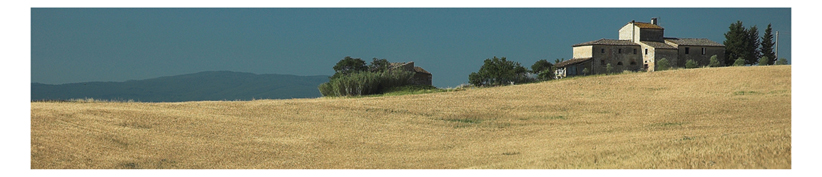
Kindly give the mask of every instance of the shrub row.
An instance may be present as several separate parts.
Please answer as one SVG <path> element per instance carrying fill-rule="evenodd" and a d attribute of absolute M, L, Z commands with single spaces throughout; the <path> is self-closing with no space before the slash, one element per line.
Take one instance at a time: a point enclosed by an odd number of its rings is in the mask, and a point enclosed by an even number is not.
<path fill-rule="evenodd" d="M 356 72 L 338 77 L 332 79 L 328 82 L 321 84 L 318 88 L 323 96 L 357 96 L 381 93 L 390 88 L 395 87 L 402 86 L 410 84 L 414 73 L 409 71 L 397 70 L 387 70 L 380 72 L 370 72 L 364 71 L 360 72 Z"/>

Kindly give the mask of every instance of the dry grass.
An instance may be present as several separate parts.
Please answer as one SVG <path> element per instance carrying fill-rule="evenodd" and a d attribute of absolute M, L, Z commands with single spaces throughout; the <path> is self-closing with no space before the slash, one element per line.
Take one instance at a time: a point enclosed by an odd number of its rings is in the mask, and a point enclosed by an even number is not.
<path fill-rule="evenodd" d="M 727 168 L 791 168 L 791 66 L 786 66 L 707 68 L 567 79 L 542 83 L 429 94 L 341 99 L 310 99 L 160 103 L 103 102 L 87 103 L 31 103 L 31 168 L 147 168 L 151 169 L 174 168 L 310 169 L 387 168 L 391 169 L 516 168 L 560 169 L 625 168 L 634 169 Z"/>

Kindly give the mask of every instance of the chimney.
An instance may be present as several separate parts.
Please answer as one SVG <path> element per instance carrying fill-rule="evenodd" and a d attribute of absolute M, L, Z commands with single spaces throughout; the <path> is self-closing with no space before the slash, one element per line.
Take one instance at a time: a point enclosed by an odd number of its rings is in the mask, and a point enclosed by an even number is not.
<path fill-rule="evenodd" d="M 659 25 L 658 24 L 657 18 L 651 18 L 651 24 L 655 25 Z"/>

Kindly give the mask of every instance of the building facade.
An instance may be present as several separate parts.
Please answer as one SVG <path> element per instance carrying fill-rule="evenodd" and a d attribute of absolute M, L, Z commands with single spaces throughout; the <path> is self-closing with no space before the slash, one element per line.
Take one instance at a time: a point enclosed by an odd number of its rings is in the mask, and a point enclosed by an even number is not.
<path fill-rule="evenodd" d="M 632 21 L 619 29 L 619 39 L 602 39 L 573 45 L 573 55 L 572 59 L 555 64 L 557 78 L 591 74 L 602 74 L 607 72 L 607 65 L 610 64 L 612 68 L 611 72 L 636 71 L 653 71 L 657 69 L 656 62 L 664 58 L 669 61 L 673 68 L 684 67 L 687 60 L 697 61 L 699 66 L 708 66 L 711 56 L 716 55 L 719 62 L 723 62 L 725 46 L 716 42 L 702 38 L 676 38 L 664 37 L 664 28 L 658 25 L 658 18 L 652 18 L 650 23 Z"/>

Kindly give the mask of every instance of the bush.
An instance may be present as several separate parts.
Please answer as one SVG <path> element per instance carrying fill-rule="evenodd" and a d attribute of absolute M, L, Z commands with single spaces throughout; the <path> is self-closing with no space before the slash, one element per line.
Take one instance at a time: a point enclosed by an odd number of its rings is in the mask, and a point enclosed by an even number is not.
<path fill-rule="evenodd" d="M 410 81 L 414 74 L 413 72 L 399 70 L 395 71 L 386 70 L 381 72 L 357 72 L 331 79 L 329 82 L 321 84 L 318 88 L 323 96 L 357 96 L 381 93 L 391 88 L 408 85 L 411 83 Z"/>
<path fill-rule="evenodd" d="M 666 58 L 662 58 L 656 62 L 657 69 L 655 70 L 660 71 L 662 71 L 670 69 L 671 65 L 670 64 Z"/>
<path fill-rule="evenodd" d="M 607 74 L 611 74 L 613 72 L 613 68 L 610 63 L 607 63 L 605 69 L 606 67 L 606 72 Z"/>
<path fill-rule="evenodd" d="M 741 57 L 739 57 L 733 64 L 733 66 L 744 66 L 745 62 L 745 61 L 746 60 Z"/>
<path fill-rule="evenodd" d="M 584 75 L 588 75 L 590 72 L 590 71 L 587 67 L 582 70 L 582 71 Z"/>
<path fill-rule="evenodd" d="M 722 66 L 717 57 L 717 55 L 712 55 L 714 56 L 711 56 L 710 60 L 709 67 L 718 67 Z"/>
<path fill-rule="evenodd" d="M 775 65 L 787 65 L 788 63 L 787 59 L 783 58 L 781 58 L 775 62 Z"/>
<path fill-rule="evenodd" d="M 767 56 L 765 56 L 761 57 L 758 61 L 758 66 L 764 66 L 768 65 L 769 59 Z"/>
<path fill-rule="evenodd" d="M 685 64 L 685 68 L 697 68 L 698 66 L 698 62 L 693 60 L 687 60 Z"/>

